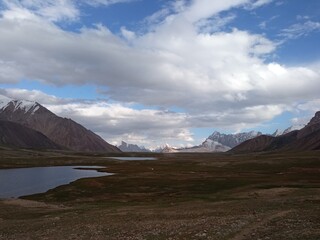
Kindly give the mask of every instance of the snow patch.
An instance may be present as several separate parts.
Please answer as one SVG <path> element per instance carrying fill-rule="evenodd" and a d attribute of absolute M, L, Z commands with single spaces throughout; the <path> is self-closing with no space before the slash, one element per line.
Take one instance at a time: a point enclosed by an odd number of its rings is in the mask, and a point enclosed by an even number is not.
<path fill-rule="evenodd" d="M 24 100 L 14 100 L 16 101 L 12 101 L 12 102 L 14 106 L 14 112 L 18 110 L 18 109 L 24 111 L 26 113 L 31 112 L 31 114 L 34 114 L 39 108 L 38 104 L 36 102 Z"/>
<path fill-rule="evenodd" d="M 31 112 L 32 115 L 41 107 L 37 106 L 32 110 L 32 114 Z"/>
<path fill-rule="evenodd" d="M 12 99 L 9 98 L 2 95 L 0 95 L 0 109 L 6 108 L 4 107 L 7 106 L 10 101 L 11 103 Z"/>

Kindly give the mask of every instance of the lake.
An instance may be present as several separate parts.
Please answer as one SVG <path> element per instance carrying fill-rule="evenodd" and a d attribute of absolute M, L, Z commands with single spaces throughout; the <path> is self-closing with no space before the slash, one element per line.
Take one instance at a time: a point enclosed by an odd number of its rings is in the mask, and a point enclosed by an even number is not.
<path fill-rule="evenodd" d="M 150 157 L 106 157 L 109 158 L 119 160 L 125 160 L 123 161 L 134 160 L 140 160 L 138 161 L 145 160 L 155 160 L 158 158 Z"/>
<path fill-rule="evenodd" d="M 58 166 L 56 167 L 42 167 L 26 168 L 4 169 L 0 169 L 0 198 L 15 198 L 23 196 L 32 194 L 45 192 L 61 185 L 69 184 L 69 183 L 82 178 L 97 177 L 112 175 L 111 173 L 99 172 L 95 169 L 103 168 L 98 166 Z M 75 169 L 80 168 L 82 169 Z"/>

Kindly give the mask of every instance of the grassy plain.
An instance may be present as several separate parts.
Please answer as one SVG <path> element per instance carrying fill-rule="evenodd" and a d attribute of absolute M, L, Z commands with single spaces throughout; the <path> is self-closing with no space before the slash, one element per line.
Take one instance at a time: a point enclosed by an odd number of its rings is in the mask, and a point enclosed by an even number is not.
<path fill-rule="evenodd" d="M 0 200 L 0 239 L 147 239 L 187 239 L 211 239 L 232 240 L 249 239 L 256 240 L 292 239 L 320 240 L 320 152 L 288 153 L 268 153 L 235 155 L 225 154 L 123 154 L 120 156 L 154 156 L 159 159 L 155 161 L 119 161 L 110 159 L 104 154 L 88 154 L 61 152 L 41 152 L 14 150 L 2 148 L 0 152 L 0 168 L 69 165 L 97 165 L 106 167 L 100 170 L 114 173 L 114 175 L 105 177 L 81 179 L 67 185 L 61 186 L 44 193 L 24 197 L 18 200 Z"/>

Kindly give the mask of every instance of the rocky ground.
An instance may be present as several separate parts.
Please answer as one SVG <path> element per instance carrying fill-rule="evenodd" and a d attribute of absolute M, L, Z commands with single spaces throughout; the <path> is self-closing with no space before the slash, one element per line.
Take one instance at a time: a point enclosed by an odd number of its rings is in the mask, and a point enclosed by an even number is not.
<path fill-rule="evenodd" d="M 111 161 L 105 163 L 107 170 L 118 174 L 108 177 L 80 180 L 69 185 L 57 188 L 46 193 L 32 196 L 22 199 L 0 200 L 0 239 L 137 239 L 222 239 L 238 240 L 247 239 L 257 240 L 292 239 L 320 240 L 320 153 L 303 154 L 273 154 L 244 156 L 208 155 L 160 155 L 158 161 L 126 162 Z M 91 162 L 97 163 L 98 158 Z"/>

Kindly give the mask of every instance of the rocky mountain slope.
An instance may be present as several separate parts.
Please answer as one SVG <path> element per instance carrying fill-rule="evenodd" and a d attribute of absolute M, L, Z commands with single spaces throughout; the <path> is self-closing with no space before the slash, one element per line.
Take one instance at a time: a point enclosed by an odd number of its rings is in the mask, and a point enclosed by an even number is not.
<path fill-rule="evenodd" d="M 232 148 L 247 140 L 254 138 L 261 135 L 263 134 L 260 132 L 252 131 L 248 132 L 244 132 L 235 134 L 225 134 L 215 131 L 213 134 L 208 137 L 208 139 L 219 143 L 230 148 Z"/>
<path fill-rule="evenodd" d="M 19 100 L 13 100 L 2 98 L 0 101 L 0 120 L 11 121 L 40 132 L 46 136 L 55 143 L 68 149 L 76 151 L 93 152 L 121 152 L 118 148 L 108 143 L 96 134 L 70 119 L 59 117 L 38 103 L 29 101 Z"/>
<path fill-rule="evenodd" d="M 0 120 L 0 145 L 18 148 L 37 149 L 64 149 L 52 141 L 46 136 L 39 132 L 21 125 L 13 122 L 5 121 Z"/>
<path fill-rule="evenodd" d="M 266 151 L 299 151 L 320 150 L 320 111 L 315 114 L 315 115 L 306 126 L 299 130 L 295 130 L 285 134 L 275 137 L 263 135 L 250 140 L 246 141 L 232 149 L 230 152 L 237 153 L 255 152 Z"/>

